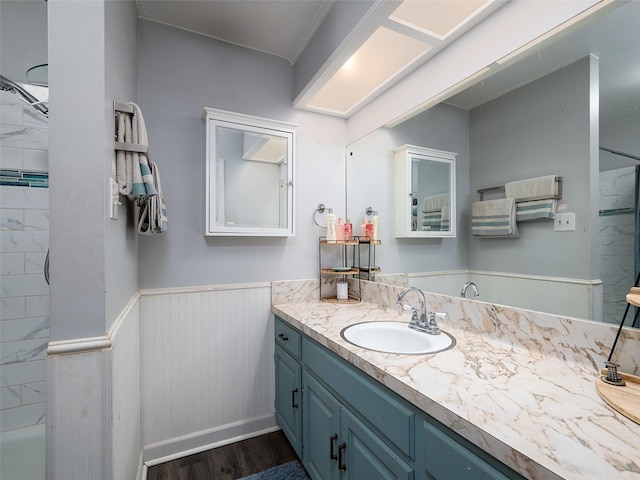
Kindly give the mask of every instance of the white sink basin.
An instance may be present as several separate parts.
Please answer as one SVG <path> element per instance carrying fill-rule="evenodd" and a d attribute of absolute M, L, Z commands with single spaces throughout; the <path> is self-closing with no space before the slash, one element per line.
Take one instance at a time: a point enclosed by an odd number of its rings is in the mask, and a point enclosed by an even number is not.
<path fill-rule="evenodd" d="M 452 348 L 455 344 L 455 339 L 446 332 L 442 332 L 438 335 L 432 335 L 409 328 L 407 322 L 383 321 L 374 321 L 355 324 L 345 328 L 341 332 L 341 336 L 348 342 L 358 346 L 372 350 L 388 353 L 405 354 L 432 354 Z"/>

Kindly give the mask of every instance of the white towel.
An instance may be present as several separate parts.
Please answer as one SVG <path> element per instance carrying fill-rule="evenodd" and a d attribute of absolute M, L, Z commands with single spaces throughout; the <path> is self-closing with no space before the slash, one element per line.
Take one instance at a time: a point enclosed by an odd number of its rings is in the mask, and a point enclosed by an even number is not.
<path fill-rule="evenodd" d="M 548 175 L 519 181 L 509 182 L 505 184 L 505 196 L 508 198 L 514 198 L 518 201 L 533 200 L 552 198 L 557 195 L 557 175 Z"/>
<path fill-rule="evenodd" d="M 147 154 L 134 152 L 133 155 L 133 187 L 132 196 L 137 197 L 156 195 L 158 193 L 156 188 L 148 161 Z M 132 132 L 133 136 L 133 143 L 135 144 L 148 146 L 148 137 L 145 122 L 140 107 L 136 104 L 130 101 L 129 105 L 133 106 Z"/>
<path fill-rule="evenodd" d="M 472 206 L 472 234 L 478 236 L 499 237 L 519 237 L 519 233 L 516 222 L 516 210 L 514 197 L 494 200 L 474 202 Z"/>
<path fill-rule="evenodd" d="M 545 199 L 541 200 L 516 202 L 516 221 L 520 222 L 539 219 L 553 219 L 555 216 L 557 205 L 557 200 L 553 199 Z"/>
<path fill-rule="evenodd" d="M 425 197 L 423 201 L 423 213 L 439 211 L 444 207 L 450 205 L 450 194 L 441 194 L 429 196 Z"/>
<path fill-rule="evenodd" d="M 147 197 L 143 197 L 142 202 L 140 216 L 138 224 L 138 233 L 149 235 L 161 233 L 168 229 L 168 222 L 166 214 L 166 207 L 164 201 L 158 168 L 152 161 L 148 161 L 152 177 L 158 193 Z"/>
<path fill-rule="evenodd" d="M 450 229 L 450 206 L 446 206 L 442 208 L 441 223 L 440 231 L 449 231 Z"/>

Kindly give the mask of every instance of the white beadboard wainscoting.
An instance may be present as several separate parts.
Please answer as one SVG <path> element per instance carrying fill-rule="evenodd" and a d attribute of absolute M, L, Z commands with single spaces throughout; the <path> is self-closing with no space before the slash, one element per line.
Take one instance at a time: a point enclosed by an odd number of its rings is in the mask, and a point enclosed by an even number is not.
<path fill-rule="evenodd" d="M 104 337 L 82 338 L 57 342 L 50 342 L 46 362 L 47 375 L 46 430 L 47 479 L 127 479 L 140 478 L 141 426 L 140 377 L 140 347 L 139 294 L 135 294 Z"/>
<path fill-rule="evenodd" d="M 277 429 L 274 410 L 275 387 L 274 366 L 273 317 L 271 313 L 271 289 L 268 283 L 163 290 L 149 290 L 141 292 L 140 309 L 141 314 L 142 396 L 142 437 L 145 463 L 150 466 L 162 460 L 200 451 L 238 439 Z"/>
<path fill-rule="evenodd" d="M 603 286 L 601 280 L 589 280 L 483 271 L 451 271 L 427 273 L 408 273 L 408 284 L 430 292 L 434 292 L 459 298 L 463 284 L 467 281 L 473 281 L 478 287 L 480 294 L 475 300 L 544 312 L 555 315 L 594 320 L 602 320 L 602 296 Z M 472 293 L 467 293 L 469 299 Z"/>

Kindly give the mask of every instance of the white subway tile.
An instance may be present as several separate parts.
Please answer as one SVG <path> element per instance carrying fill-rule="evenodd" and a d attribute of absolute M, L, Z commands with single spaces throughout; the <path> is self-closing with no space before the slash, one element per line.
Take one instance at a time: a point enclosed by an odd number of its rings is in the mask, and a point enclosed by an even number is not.
<path fill-rule="evenodd" d="M 2 187 L 0 190 L 0 203 L 3 208 L 12 208 L 45 209 L 49 209 L 49 189 L 39 188 L 17 187 Z"/>
<path fill-rule="evenodd" d="M 22 395 L 21 397 L 23 405 L 33 404 L 45 401 L 45 382 L 33 382 L 35 383 L 23 384 L 22 387 Z"/>
<path fill-rule="evenodd" d="M 35 317 L 33 318 L 24 318 L 12 320 L 3 320 L 0 324 L 0 338 L 2 339 L 3 345 L 7 342 L 11 342 L 23 340 L 47 339 L 49 334 L 49 321 L 48 317 Z"/>
<path fill-rule="evenodd" d="M 3 409 L 12 408 L 20 406 L 21 402 L 21 390 L 20 386 L 13 386 L 9 387 L 2 387 L 0 390 L 0 408 Z"/>
<path fill-rule="evenodd" d="M 49 168 L 48 155 L 48 150 L 36 149 L 23 149 L 23 161 L 24 169 L 29 170 L 48 172 Z"/>
<path fill-rule="evenodd" d="M 22 106 L 17 104 L 2 103 L 0 106 L 0 123 L 7 125 L 22 126 L 23 124 Z"/>
<path fill-rule="evenodd" d="M 25 267 L 24 254 L 19 252 L 17 253 L 0 253 L 0 275 L 20 275 L 25 273 Z"/>
<path fill-rule="evenodd" d="M 7 169 L 19 169 L 23 168 L 23 162 L 22 157 L 23 153 L 23 149 L 16 147 L 6 147 L 4 146 L 0 148 L 0 168 Z"/>
<path fill-rule="evenodd" d="M 24 209 L 16 209 L 0 208 L 0 230 L 7 231 L 20 231 L 24 230 Z M 12 187 L 2 186 L 1 188 L 14 188 Z"/>
<path fill-rule="evenodd" d="M 36 360 L 44 359 L 46 356 L 47 345 L 48 343 L 46 339 L 32 339 L 28 340 L 19 340 L 6 342 L 2 341 L 2 352 L 0 356 L 0 364 L 4 365 L 9 364 L 25 362 Z"/>
<path fill-rule="evenodd" d="M 25 126 L 29 126 L 48 129 L 48 118 L 32 107 L 23 107 L 23 123 Z"/>
<path fill-rule="evenodd" d="M 35 360 L 26 362 L 3 365 L 0 366 L 0 384 L 7 386 L 18 385 L 22 383 L 27 383 L 41 381 L 45 379 L 45 360 Z"/>
<path fill-rule="evenodd" d="M 9 297 L 16 297 L 36 295 L 44 295 L 49 293 L 49 289 L 43 274 L 33 274 L 29 275 L 8 275 L 2 277 L 2 283 L 0 286 L 0 296 L 4 298 Z"/>
<path fill-rule="evenodd" d="M 35 253 L 24 253 L 25 261 L 25 274 L 44 274 L 44 266 L 46 258 L 46 253 L 42 252 Z"/>
<path fill-rule="evenodd" d="M 49 316 L 49 295 L 39 295 L 37 296 L 30 296 L 26 297 L 26 315 L 24 316 L 30 317 Z"/>
<path fill-rule="evenodd" d="M 49 245 L 49 233 L 46 231 L 0 231 L 0 252 L 5 253 L 28 252 L 47 252 Z"/>
<path fill-rule="evenodd" d="M 48 149 L 48 130 L 44 128 L 26 127 L 6 125 L 0 125 L 0 144 L 3 146 L 9 146 L 25 148 Z"/>
<path fill-rule="evenodd" d="M 1 298 L 0 301 L 1 308 L 0 313 L 0 320 L 6 320 L 22 318 L 26 317 L 26 304 L 25 297 L 21 296 L 22 297 Z"/>
<path fill-rule="evenodd" d="M 44 402 L 30 405 L 22 406 L 10 409 L 0 411 L 0 423 L 2 426 L 2 431 L 6 431 L 24 427 L 36 425 L 44 422 Z"/>
<path fill-rule="evenodd" d="M 24 230 L 49 230 L 49 213 L 48 209 L 25 209 L 24 212 Z"/>

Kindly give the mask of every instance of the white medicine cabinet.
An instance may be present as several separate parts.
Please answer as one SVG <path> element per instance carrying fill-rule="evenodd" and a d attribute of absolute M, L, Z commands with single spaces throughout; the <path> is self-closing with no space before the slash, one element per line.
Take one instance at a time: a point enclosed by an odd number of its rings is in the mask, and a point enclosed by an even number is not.
<path fill-rule="evenodd" d="M 455 165 L 456 153 L 409 145 L 403 145 L 395 150 L 395 236 L 400 238 L 405 237 L 418 237 L 439 238 L 456 236 L 456 194 Z"/>
<path fill-rule="evenodd" d="M 295 125 L 279 121 L 209 108 L 205 108 L 203 115 L 206 125 L 206 236 L 294 236 L 293 205 L 293 172 L 295 145 Z"/>

